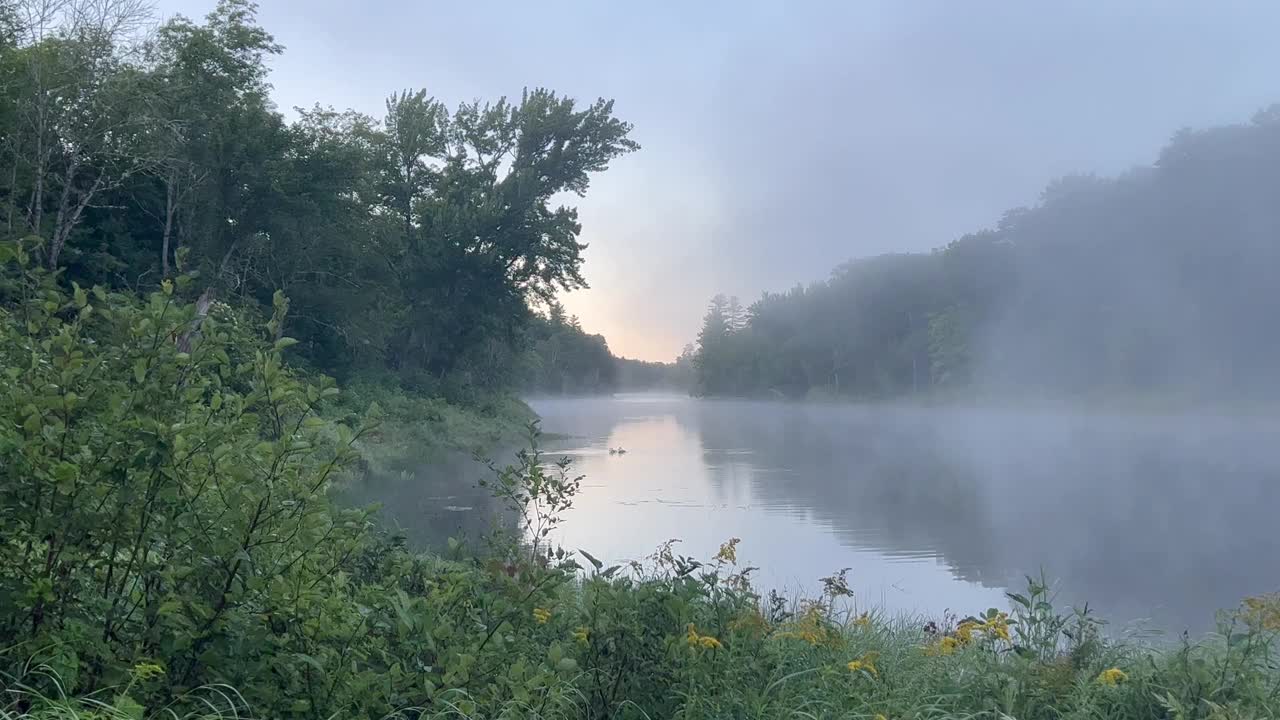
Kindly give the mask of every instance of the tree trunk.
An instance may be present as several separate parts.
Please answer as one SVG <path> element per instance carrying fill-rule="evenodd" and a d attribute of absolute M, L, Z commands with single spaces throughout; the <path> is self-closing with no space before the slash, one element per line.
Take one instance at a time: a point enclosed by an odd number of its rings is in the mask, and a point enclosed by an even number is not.
<path fill-rule="evenodd" d="M 166 182 L 166 204 L 165 219 L 162 240 L 162 277 L 168 277 L 170 273 L 170 267 L 169 263 L 171 238 L 174 214 L 176 207 L 175 196 L 176 172 L 170 168 Z"/>
<path fill-rule="evenodd" d="M 50 249 L 49 260 L 49 269 L 56 269 L 60 253 L 78 223 L 83 211 L 102 184 L 102 175 L 97 176 L 89 189 L 83 192 L 74 207 L 70 207 L 70 189 L 73 185 L 79 164 L 78 158 L 75 158 L 68 170 L 66 184 L 60 201 L 58 213 Z"/>
<path fill-rule="evenodd" d="M 64 229 L 67 217 L 76 174 L 78 170 L 80 162 L 78 153 L 73 152 L 68 167 L 66 171 L 51 240 L 48 261 L 49 269 L 56 269 L 61 250 L 65 242 Z"/>
<path fill-rule="evenodd" d="M 36 155 L 34 185 L 31 203 L 28 214 L 28 222 L 31 232 L 40 235 L 43 216 L 43 199 L 45 167 L 45 152 L 43 146 L 43 122 L 38 124 L 36 144 Z"/>

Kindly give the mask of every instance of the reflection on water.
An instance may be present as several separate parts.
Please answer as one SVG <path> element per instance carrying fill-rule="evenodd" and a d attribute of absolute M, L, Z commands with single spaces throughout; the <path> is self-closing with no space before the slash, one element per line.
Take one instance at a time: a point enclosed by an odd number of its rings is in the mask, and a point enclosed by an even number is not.
<path fill-rule="evenodd" d="M 648 395 L 535 401 L 546 431 L 570 436 L 555 449 L 570 456 L 586 480 L 559 539 L 613 561 L 643 558 L 665 539 L 680 538 L 684 553 L 707 558 L 728 537 L 741 537 L 739 558 L 762 568 L 756 577 L 763 586 L 811 590 L 820 577 L 847 566 L 862 603 L 935 614 L 949 608 L 966 611 L 1004 604 L 1003 589 L 1042 569 L 1061 581 L 1062 602 L 1089 602 L 1117 621 L 1145 620 L 1168 630 L 1208 628 L 1214 609 L 1233 606 L 1245 595 L 1280 587 L 1280 534 L 1272 529 L 1280 501 L 1276 424 L 1204 418 L 1150 419 L 948 410 L 916 410 L 699 400 Z M 611 456 L 606 449 L 622 446 L 628 454 Z"/>

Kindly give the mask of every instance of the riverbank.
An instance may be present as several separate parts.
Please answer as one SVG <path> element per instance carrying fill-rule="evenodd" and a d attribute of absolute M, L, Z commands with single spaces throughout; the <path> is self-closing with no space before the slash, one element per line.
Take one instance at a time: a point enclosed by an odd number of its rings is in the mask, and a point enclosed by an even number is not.
<path fill-rule="evenodd" d="M 418 394 L 389 382 L 357 381 L 345 386 L 326 413 L 335 419 L 373 424 L 373 428 L 358 443 L 367 469 L 376 474 L 410 472 L 419 467 L 440 461 L 447 455 L 488 453 L 501 446 L 518 441 L 537 416 L 522 400 L 512 394 L 493 392 L 464 404 Z"/>
<path fill-rule="evenodd" d="M 842 576 L 832 576 L 822 597 L 788 602 L 750 590 L 747 569 L 736 566 L 732 541 L 715 557 L 701 563 L 669 552 L 657 554 L 644 568 L 601 568 L 580 554 L 585 572 L 565 558 L 548 566 L 519 557 L 488 564 L 409 555 L 385 545 L 361 559 L 372 567 L 401 573 L 382 602 L 352 604 L 363 620 L 339 612 L 329 642 L 278 655 L 266 676 L 232 671 L 201 686 L 157 694 L 176 670 L 162 658 L 135 663 L 119 685 L 85 696 L 63 696 L 59 678 L 34 655 L 25 675 L 4 681 L 4 718 L 131 720 L 147 715 L 207 720 L 237 717 L 558 718 L 978 718 L 1252 719 L 1278 717 L 1280 676 L 1277 671 L 1280 601 L 1260 599 L 1220 618 L 1220 632 L 1167 649 L 1105 638 L 1088 612 L 1061 612 L 1040 582 L 1011 597 L 1011 613 L 991 610 L 938 618 L 836 613 L 832 609 L 848 589 Z"/>

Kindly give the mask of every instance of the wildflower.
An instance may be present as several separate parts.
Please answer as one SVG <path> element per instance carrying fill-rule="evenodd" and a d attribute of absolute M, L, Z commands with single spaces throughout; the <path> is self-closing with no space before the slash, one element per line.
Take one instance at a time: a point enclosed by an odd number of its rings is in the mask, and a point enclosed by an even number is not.
<path fill-rule="evenodd" d="M 878 653 L 871 652 L 865 654 L 860 658 L 847 663 L 847 668 L 853 673 L 863 672 L 873 677 L 878 677 L 878 670 L 875 665 L 875 662 L 878 657 Z"/>
<path fill-rule="evenodd" d="M 831 634 L 825 624 L 821 606 L 814 605 L 809 607 L 795 622 L 791 623 L 787 630 L 776 633 L 775 637 L 782 638 L 800 639 L 811 645 L 822 645 L 831 644 L 839 641 L 839 637 Z"/>
<path fill-rule="evenodd" d="M 716 638 L 709 636 L 701 635 L 697 632 L 694 624 L 690 623 L 687 627 L 686 638 L 686 643 L 691 647 L 696 648 L 700 647 L 704 649 L 718 649 L 723 646 Z"/>
<path fill-rule="evenodd" d="M 543 608 L 534 608 L 532 611 L 532 615 L 535 621 L 539 624 L 545 624 L 551 619 L 551 611 Z"/>
<path fill-rule="evenodd" d="M 721 545 L 715 559 L 720 562 L 724 562 L 732 564 L 736 564 L 736 546 L 741 540 L 735 537 L 729 540 Z"/>
<path fill-rule="evenodd" d="M 854 626 L 865 629 L 871 626 L 871 619 L 868 612 L 862 612 L 854 621 Z"/>
<path fill-rule="evenodd" d="M 1097 678 L 1098 683 L 1105 686 L 1115 686 L 1119 683 L 1128 680 L 1128 675 L 1123 671 L 1115 667 L 1102 671 Z"/>
<path fill-rule="evenodd" d="M 937 642 L 925 648 L 925 653 L 930 656 L 949 655 L 953 653 L 961 645 L 958 639 L 952 636 L 944 636 Z"/>
<path fill-rule="evenodd" d="M 962 645 L 967 644 L 972 641 L 974 631 L 982 629 L 977 623 L 972 621 L 967 621 L 961 623 L 957 628 L 955 634 L 955 639 Z"/>
<path fill-rule="evenodd" d="M 573 635 L 576 642 L 581 645 L 587 645 L 590 633 L 589 629 L 583 625 L 574 630 Z"/>
<path fill-rule="evenodd" d="M 157 664 L 153 663 L 142 662 L 135 665 L 130 672 L 135 679 L 141 681 L 146 681 L 165 674 L 163 667 Z"/>
<path fill-rule="evenodd" d="M 1280 594 L 1266 595 L 1246 598 L 1244 602 L 1246 623 L 1253 628 L 1268 631 L 1280 630 Z"/>
<path fill-rule="evenodd" d="M 983 630 L 992 636 L 1005 641 L 1009 641 L 1010 637 L 1007 613 L 1001 612 L 993 617 L 989 618 L 983 626 Z"/>
<path fill-rule="evenodd" d="M 883 714 L 878 713 L 874 716 L 873 720 L 888 720 L 887 716 Z"/>

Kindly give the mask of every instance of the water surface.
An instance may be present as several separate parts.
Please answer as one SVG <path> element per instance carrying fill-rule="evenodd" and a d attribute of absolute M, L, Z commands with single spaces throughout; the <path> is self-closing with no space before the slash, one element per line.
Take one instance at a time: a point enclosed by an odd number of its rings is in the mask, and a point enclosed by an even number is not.
<path fill-rule="evenodd" d="M 1142 624 L 1170 631 L 1208 629 L 1216 609 L 1235 606 L 1244 595 L 1280 588 L 1280 535 L 1274 528 L 1280 509 L 1278 426 L 1272 422 L 1209 417 L 1143 418 L 1102 415 L 867 407 L 689 399 L 677 396 L 626 395 L 609 398 L 534 400 L 546 431 L 566 436 L 552 445 L 555 453 L 570 456 L 587 479 L 558 539 L 613 562 L 645 558 L 660 542 L 677 537 L 685 554 L 708 558 L 726 538 L 740 537 L 739 558 L 760 568 L 756 576 L 761 586 L 812 591 L 820 577 L 847 566 L 860 604 L 932 614 L 1005 606 L 1003 591 L 1042 569 L 1058 580 L 1062 603 L 1089 603 L 1115 622 Z"/>

